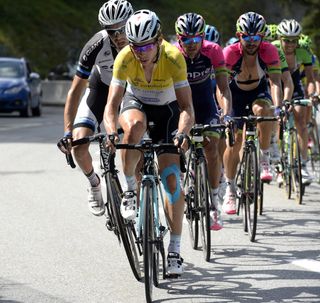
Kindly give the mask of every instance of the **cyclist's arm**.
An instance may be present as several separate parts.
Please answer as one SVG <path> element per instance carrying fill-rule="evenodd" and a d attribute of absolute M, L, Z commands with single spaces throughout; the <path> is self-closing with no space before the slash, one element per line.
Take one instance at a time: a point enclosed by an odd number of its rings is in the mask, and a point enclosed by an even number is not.
<path fill-rule="evenodd" d="M 176 88 L 175 91 L 177 100 L 180 110 L 180 115 L 178 127 L 178 133 L 182 133 L 189 134 L 190 131 L 194 123 L 194 111 L 193 107 L 191 90 L 190 86 L 183 86 L 185 87 Z"/>
<path fill-rule="evenodd" d="M 64 111 L 64 131 L 67 132 L 71 132 L 73 127 L 73 124 L 77 111 L 80 100 L 82 94 L 84 89 L 86 88 L 88 80 L 86 79 L 80 78 L 79 76 L 75 75 L 70 88 L 67 95 Z"/>
<path fill-rule="evenodd" d="M 269 76 L 271 92 L 271 96 L 275 106 L 281 106 L 282 97 L 281 78 L 281 74 L 279 73 L 270 73 Z"/>
<path fill-rule="evenodd" d="M 104 113 L 104 124 L 106 131 L 108 134 L 117 133 L 118 114 L 119 108 L 120 105 L 125 91 L 125 87 L 119 85 L 113 84 L 111 84 L 109 88 L 108 98 Z"/>
<path fill-rule="evenodd" d="M 285 70 L 287 71 L 282 72 L 281 78 L 283 85 L 283 100 L 291 100 L 293 94 L 294 86 L 291 75 L 289 71 L 290 70 Z"/>
<path fill-rule="evenodd" d="M 315 82 L 314 76 L 313 69 L 312 65 L 309 65 L 304 67 L 306 78 L 306 82 L 307 92 L 308 96 L 309 96 L 313 95 L 316 91 Z"/>
<path fill-rule="evenodd" d="M 217 98 L 220 106 L 223 110 L 223 114 L 226 115 L 230 115 L 231 111 L 232 103 L 232 97 L 228 82 L 228 78 L 227 74 L 221 74 L 216 76 L 217 90 Z"/>

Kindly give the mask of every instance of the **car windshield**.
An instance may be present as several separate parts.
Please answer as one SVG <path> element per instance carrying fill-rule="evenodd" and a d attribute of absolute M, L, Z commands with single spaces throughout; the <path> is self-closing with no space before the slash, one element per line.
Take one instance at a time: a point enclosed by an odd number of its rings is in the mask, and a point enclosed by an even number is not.
<path fill-rule="evenodd" d="M 23 65 L 21 62 L 7 61 L 0 61 L 0 78 L 19 78 L 24 76 Z"/>

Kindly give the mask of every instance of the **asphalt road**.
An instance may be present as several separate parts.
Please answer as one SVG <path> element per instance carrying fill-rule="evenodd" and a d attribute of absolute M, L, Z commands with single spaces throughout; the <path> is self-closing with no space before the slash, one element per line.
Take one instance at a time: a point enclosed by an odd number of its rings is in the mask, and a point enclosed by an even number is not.
<path fill-rule="evenodd" d="M 67 303 L 144 302 L 144 285 L 133 278 L 123 248 L 119 246 L 115 236 L 104 227 L 105 219 L 92 216 L 87 209 L 86 196 L 87 182 L 79 170 L 67 167 L 63 156 L 56 147 L 57 140 L 63 133 L 63 109 L 59 107 L 45 107 L 43 116 L 39 118 L 20 118 L 14 115 L 0 115 L 0 289 L 0 302 L 20 303 Z M 272 184 L 265 187 L 265 214 L 259 218 L 257 241 L 251 244 L 242 228 L 241 217 L 224 215 L 224 228 L 218 232 L 213 232 L 213 253 L 210 263 L 204 261 L 202 252 L 193 250 L 190 244 L 187 226 L 185 222 L 182 245 L 182 254 L 185 260 L 185 273 L 181 278 L 174 280 L 161 280 L 159 288 L 154 291 L 154 302 L 257 302 L 261 303 L 298 302 L 320 302 L 320 185 L 308 186 L 302 205 L 297 205 L 295 201 L 286 199 L 282 190 Z M 91 152 L 98 161 L 97 148 L 94 144 Z"/>

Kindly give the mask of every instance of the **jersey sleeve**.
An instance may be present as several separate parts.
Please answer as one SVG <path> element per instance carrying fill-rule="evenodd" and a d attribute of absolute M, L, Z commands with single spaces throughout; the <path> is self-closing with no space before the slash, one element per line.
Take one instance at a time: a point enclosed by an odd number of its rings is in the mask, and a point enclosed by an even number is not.
<path fill-rule="evenodd" d="M 234 66 L 241 57 L 240 47 L 240 43 L 239 42 L 228 46 L 223 49 L 223 54 L 225 62 L 226 70 L 231 74 L 233 70 Z"/>
<path fill-rule="evenodd" d="M 178 49 L 176 47 L 175 51 L 172 51 L 172 55 L 170 56 L 169 54 L 168 59 L 170 62 L 171 74 L 174 86 L 175 89 L 183 87 L 189 86 L 189 83 L 187 77 L 187 67 L 185 59 Z"/>
<path fill-rule="evenodd" d="M 88 79 L 91 73 L 92 68 L 95 64 L 96 58 L 101 49 L 103 45 L 103 40 L 104 38 L 101 32 L 98 32 L 86 43 L 82 50 L 80 54 L 79 60 L 77 68 L 76 73 L 77 76 L 83 79 Z"/>
<path fill-rule="evenodd" d="M 280 49 L 278 49 L 278 51 L 281 67 L 281 71 L 282 73 L 286 71 L 288 71 L 288 66 L 284 52 Z"/>
<path fill-rule="evenodd" d="M 260 46 L 260 56 L 263 62 L 266 64 L 268 73 L 271 74 L 280 74 L 281 72 L 281 64 L 278 50 L 276 46 L 270 43 L 266 42 L 262 42 Z"/>
<path fill-rule="evenodd" d="M 210 59 L 213 67 L 215 71 L 215 74 L 216 76 L 221 75 L 227 75 L 227 69 L 226 67 L 224 55 L 222 49 L 218 44 L 212 43 L 212 45 L 210 49 Z"/>
<path fill-rule="evenodd" d="M 313 62 L 311 61 L 313 61 L 312 56 L 312 54 L 308 49 L 304 48 L 299 48 L 299 55 L 301 59 L 301 63 L 305 66 L 311 66 Z"/>
<path fill-rule="evenodd" d="M 120 86 L 125 87 L 126 85 L 127 76 L 128 72 L 128 68 L 131 62 L 132 62 L 132 58 L 130 61 L 130 56 L 131 52 L 129 46 L 127 46 L 121 50 L 118 54 L 114 62 L 113 73 L 111 84 Z"/>

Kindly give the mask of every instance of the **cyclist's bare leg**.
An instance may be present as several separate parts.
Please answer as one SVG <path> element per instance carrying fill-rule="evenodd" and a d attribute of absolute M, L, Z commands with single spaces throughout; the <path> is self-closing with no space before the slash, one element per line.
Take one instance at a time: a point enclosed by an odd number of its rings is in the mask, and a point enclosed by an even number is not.
<path fill-rule="evenodd" d="M 165 207 L 166 213 L 170 228 L 172 233 L 176 235 L 181 235 L 182 231 L 182 224 L 184 212 L 184 195 L 182 190 L 180 190 L 180 194 L 176 201 L 170 201 L 166 195 L 165 203 Z M 164 169 L 174 164 L 179 168 L 180 166 L 180 160 L 179 155 L 171 154 L 165 153 L 167 154 L 161 154 L 158 159 L 160 170 L 160 175 Z M 176 180 L 176 176 L 173 174 L 168 175 L 166 180 L 170 193 L 173 194 L 178 190 L 176 186 L 180 186 L 180 179 Z"/>
<path fill-rule="evenodd" d="M 84 145 L 79 145 L 74 147 L 73 150 L 74 156 L 78 164 L 81 169 L 85 174 L 89 174 L 93 169 L 92 162 L 92 158 L 89 151 L 89 144 L 82 144 Z M 89 136 L 93 134 L 93 132 L 91 129 L 84 127 L 78 127 L 73 130 L 73 140 L 76 140 L 85 137 L 85 136 Z"/>
<path fill-rule="evenodd" d="M 215 189 L 219 187 L 219 181 L 221 173 L 221 163 L 220 159 L 219 150 L 218 149 L 219 139 L 212 136 L 209 137 L 210 141 L 208 141 L 204 144 L 204 148 L 207 161 L 208 173 L 209 182 L 212 188 L 216 188 Z"/>
<path fill-rule="evenodd" d="M 294 111 L 294 116 L 296 128 L 297 129 L 299 146 L 300 146 L 301 156 L 303 160 L 307 160 L 307 154 L 308 140 L 307 119 L 307 108 L 302 106 L 295 106 Z"/>
<path fill-rule="evenodd" d="M 123 138 L 122 142 L 126 144 L 135 144 L 139 143 L 144 134 L 146 130 L 146 118 L 144 113 L 136 109 L 131 109 L 125 111 L 120 115 L 119 120 L 120 125 L 124 132 Z M 129 150 L 123 149 L 121 152 L 123 168 L 123 171 L 126 176 L 131 176 L 135 175 L 137 165 L 140 159 L 141 153 L 136 150 Z"/>
<path fill-rule="evenodd" d="M 233 180 L 235 178 L 237 170 L 237 167 L 240 160 L 239 154 L 241 149 L 243 138 L 242 132 L 238 131 L 235 134 L 235 141 L 233 146 L 231 147 L 226 147 L 226 149 L 223 158 L 226 178 Z"/>
<path fill-rule="evenodd" d="M 261 122 L 263 123 L 258 123 L 257 127 L 259 132 L 259 136 L 260 148 L 262 150 L 268 150 L 270 145 L 272 129 L 273 124 L 270 122 Z M 261 116 L 270 116 L 270 106 L 265 102 L 256 101 L 253 105 L 252 108 L 254 115 Z"/>
<path fill-rule="evenodd" d="M 223 163 L 223 157 L 226 147 L 226 141 L 224 137 L 222 138 L 220 138 L 219 141 L 218 145 L 219 155 L 221 163 Z"/>

